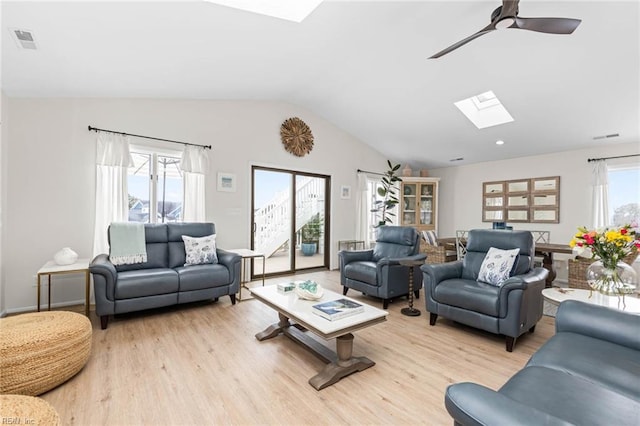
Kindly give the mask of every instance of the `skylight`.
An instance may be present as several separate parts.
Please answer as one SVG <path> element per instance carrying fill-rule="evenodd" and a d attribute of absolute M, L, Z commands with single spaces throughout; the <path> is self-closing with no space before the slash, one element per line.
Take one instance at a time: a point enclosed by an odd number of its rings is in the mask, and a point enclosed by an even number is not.
<path fill-rule="evenodd" d="M 323 0 L 231 0 L 205 0 L 213 3 L 242 10 L 301 23 Z"/>
<path fill-rule="evenodd" d="M 488 91 L 483 93 L 454 103 L 457 108 L 479 129 L 490 127 L 514 121 L 513 117 L 509 113 L 492 91 Z"/>

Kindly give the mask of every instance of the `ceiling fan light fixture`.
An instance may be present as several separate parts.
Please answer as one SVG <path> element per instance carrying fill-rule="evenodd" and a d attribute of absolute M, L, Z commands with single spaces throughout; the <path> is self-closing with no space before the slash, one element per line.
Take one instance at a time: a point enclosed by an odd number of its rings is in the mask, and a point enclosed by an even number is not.
<path fill-rule="evenodd" d="M 495 28 L 498 30 L 509 28 L 511 26 L 515 23 L 515 18 L 510 17 L 506 17 L 501 20 L 495 24 Z"/>

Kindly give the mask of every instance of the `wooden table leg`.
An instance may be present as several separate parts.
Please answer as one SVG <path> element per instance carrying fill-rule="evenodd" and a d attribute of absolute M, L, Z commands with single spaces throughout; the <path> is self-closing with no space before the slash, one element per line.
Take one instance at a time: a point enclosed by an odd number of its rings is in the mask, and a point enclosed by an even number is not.
<path fill-rule="evenodd" d="M 42 275 L 38 274 L 37 279 L 37 311 L 40 312 L 41 298 L 41 276 Z"/>
<path fill-rule="evenodd" d="M 48 309 L 50 312 L 51 308 L 51 274 L 49 274 L 47 275 L 48 279 Z"/>
<path fill-rule="evenodd" d="M 280 313 L 279 314 L 279 322 L 271 325 L 264 330 L 265 331 L 260 332 L 255 335 L 256 339 L 260 341 L 268 339 L 275 337 L 281 333 L 287 328 L 291 326 L 290 321 L 289 323 L 289 318 Z"/>
<path fill-rule="evenodd" d="M 89 317 L 90 303 L 90 273 L 88 269 L 85 273 L 85 314 L 88 318 Z"/>
<path fill-rule="evenodd" d="M 345 377 L 355 372 L 362 371 L 376 364 L 366 357 L 352 357 L 353 342 L 354 336 L 350 333 L 345 335 L 337 337 L 336 343 L 337 361 L 327 364 L 322 371 L 310 379 L 309 382 L 316 390 L 320 390 L 333 384 Z"/>
<path fill-rule="evenodd" d="M 553 252 L 544 252 L 543 255 L 543 267 L 549 271 L 549 273 L 546 279 L 545 286 L 547 288 L 551 288 L 552 284 L 556 277 L 556 274 L 553 263 Z"/>

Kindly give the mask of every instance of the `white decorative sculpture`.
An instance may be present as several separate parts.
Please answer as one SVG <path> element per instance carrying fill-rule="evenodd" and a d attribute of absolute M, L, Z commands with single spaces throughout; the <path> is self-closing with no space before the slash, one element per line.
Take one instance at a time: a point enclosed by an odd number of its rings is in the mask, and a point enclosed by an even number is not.
<path fill-rule="evenodd" d="M 78 254 L 68 247 L 66 247 L 58 251 L 54 256 L 54 260 L 56 264 L 61 265 L 69 265 L 75 263 L 78 258 Z"/>
<path fill-rule="evenodd" d="M 323 288 L 317 283 L 311 280 L 307 280 L 296 284 L 295 292 L 299 298 L 309 300 L 316 300 L 320 299 L 323 295 Z"/>

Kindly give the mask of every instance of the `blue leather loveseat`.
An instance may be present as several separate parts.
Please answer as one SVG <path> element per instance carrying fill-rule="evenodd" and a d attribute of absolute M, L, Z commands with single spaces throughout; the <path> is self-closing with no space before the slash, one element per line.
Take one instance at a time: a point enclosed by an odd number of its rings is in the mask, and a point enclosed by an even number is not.
<path fill-rule="evenodd" d="M 454 420 L 454 424 L 467 426 L 474 425 L 614 425 L 619 426 L 640 424 L 640 315 L 622 312 L 617 310 L 576 301 L 565 301 L 560 304 L 556 319 L 556 334 L 550 339 L 531 357 L 526 366 L 511 378 L 497 392 L 480 385 L 471 383 L 461 383 L 448 386 L 445 397 L 445 405 Z"/>
<path fill-rule="evenodd" d="M 233 305 L 239 288 L 240 280 L 241 256 L 217 248 L 218 263 L 185 266 L 186 253 L 182 236 L 201 237 L 215 234 L 215 225 L 211 223 L 170 223 L 168 224 L 145 224 L 145 239 L 147 255 L 147 261 L 142 263 L 114 266 L 107 254 L 100 254 L 93 259 L 90 265 L 90 271 L 93 275 L 96 311 L 101 320 L 102 329 L 107 328 L 109 315 L 124 313 L 185 303 L 212 299 L 217 300 L 220 296 L 229 295 Z"/>

